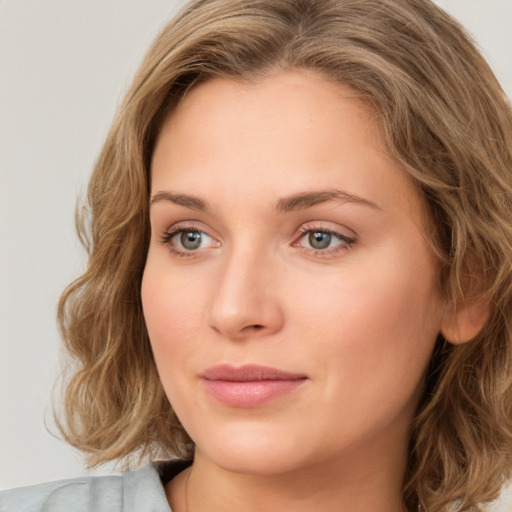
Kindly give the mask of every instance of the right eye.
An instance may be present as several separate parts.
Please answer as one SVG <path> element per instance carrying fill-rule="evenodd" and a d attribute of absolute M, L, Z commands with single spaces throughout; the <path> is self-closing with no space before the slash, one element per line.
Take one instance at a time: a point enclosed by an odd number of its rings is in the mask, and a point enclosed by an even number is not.
<path fill-rule="evenodd" d="M 219 243 L 203 231 L 195 228 L 176 226 L 165 233 L 161 240 L 162 244 L 167 245 L 172 252 L 181 256 L 186 256 L 202 249 L 206 249 L 219 246 Z"/>

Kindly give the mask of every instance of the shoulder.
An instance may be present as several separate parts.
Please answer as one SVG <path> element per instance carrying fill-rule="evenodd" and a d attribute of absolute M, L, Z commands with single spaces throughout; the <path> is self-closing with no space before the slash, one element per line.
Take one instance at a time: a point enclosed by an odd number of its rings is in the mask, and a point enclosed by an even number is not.
<path fill-rule="evenodd" d="M 109 511 L 118 511 L 122 510 L 119 506 L 122 485 L 120 477 L 111 476 L 107 477 L 92 477 L 58 481 L 4 491 L 0 495 L 0 512 L 47 512 L 58 512 L 66 510 L 73 510 L 74 512 L 91 511 L 95 509 Z"/>
<path fill-rule="evenodd" d="M 156 463 L 118 476 L 86 477 L 52 482 L 9 490 L 0 492 L 0 512 L 94 512 L 98 511 L 107 512 L 171 512 L 166 498 L 163 484 L 161 479 L 162 463 Z"/>

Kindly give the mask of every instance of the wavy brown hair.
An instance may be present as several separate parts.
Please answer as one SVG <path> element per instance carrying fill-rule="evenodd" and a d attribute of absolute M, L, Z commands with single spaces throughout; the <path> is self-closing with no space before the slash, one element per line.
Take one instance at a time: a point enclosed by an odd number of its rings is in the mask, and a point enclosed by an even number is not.
<path fill-rule="evenodd" d="M 512 109 L 496 78 L 461 26 L 429 0 L 195 0 L 164 28 L 148 52 L 118 112 L 89 183 L 87 203 L 80 212 L 78 230 L 90 256 L 87 271 L 64 291 L 59 304 L 59 319 L 65 345 L 75 364 L 66 389 L 64 436 L 73 445 L 86 452 L 91 466 L 111 460 L 125 460 L 134 453 L 148 457 L 191 456 L 191 444 L 166 398 L 156 371 L 142 312 L 140 289 L 149 239 L 148 206 L 150 182 L 149 162 L 161 123 L 190 88 L 214 76 L 251 80 L 279 69 L 311 69 L 336 82 L 354 87 L 375 111 L 389 152 L 420 188 L 428 209 L 430 240 L 439 257 L 441 286 L 454 306 L 462 300 L 485 300 L 490 306 L 490 316 L 481 332 L 468 343 L 453 345 L 439 337 L 426 378 L 423 396 L 410 431 L 409 456 L 403 488 L 404 504 L 412 511 L 421 505 L 427 512 L 481 511 L 481 504 L 494 499 L 510 473 L 512 457 Z"/>

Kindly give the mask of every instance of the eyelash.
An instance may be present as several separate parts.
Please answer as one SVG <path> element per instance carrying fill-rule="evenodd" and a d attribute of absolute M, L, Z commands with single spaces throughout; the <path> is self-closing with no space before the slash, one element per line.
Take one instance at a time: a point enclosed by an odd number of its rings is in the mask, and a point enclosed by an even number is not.
<path fill-rule="evenodd" d="M 325 257 L 333 256 L 339 252 L 349 250 L 354 246 L 357 241 L 356 237 L 349 237 L 329 228 L 321 227 L 309 226 L 307 227 L 302 227 L 296 232 L 297 236 L 295 240 L 292 244 L 293 247 L 299 247 L 298 242 L 306 235 L 310 233 L 324 233 L 336 237 L 341 243 L 332 248 L 322 249 L 322 250 L 309 247 L 302 248 L 314 256 Z M 186 226 L 178 224 L 174 226 L 170 229 L 164 232 L 160 239 L 160 243 L 165 246 L 175 255 L 182 257 L 194 257 L 198 256 L 199 251 L 188 250 L 178 250 L 170 243 L 173 237 L 183 232 L 204 234 L 209 236 L 202 230 L 192 226 Z"/>

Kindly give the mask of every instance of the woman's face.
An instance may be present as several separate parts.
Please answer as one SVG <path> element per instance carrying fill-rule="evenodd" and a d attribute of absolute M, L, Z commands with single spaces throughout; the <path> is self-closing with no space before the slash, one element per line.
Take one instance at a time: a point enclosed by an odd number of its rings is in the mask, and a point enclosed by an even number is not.
<path fill-rule="evenodd" d="M 242 472 L 277 473 L 330 461 L 355 467 L 357 463 L 395 459 L 403 463 L 411 420 L 420 395 L 422 379 L 442 323 L 444 304 L 438 287 L 437 266 L 422 230 L 423 212 L 418 193 L 381 144 L 374 116 L 350 88 L 328 82 L 314 73 L 287 71 L 250 84 L 216 78 L 192 90 L 163 126 L 152 158 L 151 222 L 152 236 L 142 286 L 144 312 L 159 374 L 169 400 L 200 454 L 221 467 Z"/>

